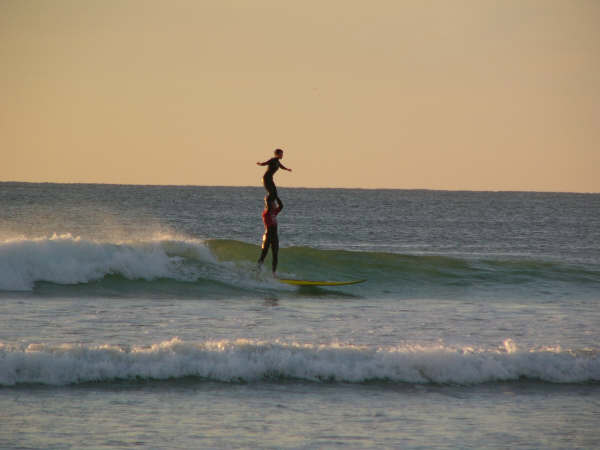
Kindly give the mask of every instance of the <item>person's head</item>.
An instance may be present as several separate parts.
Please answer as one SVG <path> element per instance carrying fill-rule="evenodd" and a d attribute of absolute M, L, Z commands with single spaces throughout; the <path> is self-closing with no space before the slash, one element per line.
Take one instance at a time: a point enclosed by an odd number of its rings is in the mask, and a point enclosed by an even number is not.
<path fill-rule="evenodd" d="M 274 154 L 276 158 L 281 159 L 283 156 L 283 150 L 278 148 L 279 149 L 275 149 Z"/>

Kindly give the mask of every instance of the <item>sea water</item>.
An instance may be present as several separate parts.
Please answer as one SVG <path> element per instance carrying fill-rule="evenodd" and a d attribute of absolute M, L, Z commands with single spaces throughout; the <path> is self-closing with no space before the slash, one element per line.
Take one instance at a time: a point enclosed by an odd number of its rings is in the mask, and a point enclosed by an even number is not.
<path fill-rule="evenodd" d="M 595 448 L 600 438 L 600 194 L 311 189 L 279 189 L 286 208 L 279 216 L 280 276 L 304 279 L 339 280 L 368 279 L 364 284 L 333 288 L 296 288 L 279 283 L 270 275 L 270 260 L 258 271 L 263 190 L 258 188 L 137 186 L 0 183 L 0 448 L 117 448 L 137 446 L 152 448 L 374 448 L 507 448 Z"/>

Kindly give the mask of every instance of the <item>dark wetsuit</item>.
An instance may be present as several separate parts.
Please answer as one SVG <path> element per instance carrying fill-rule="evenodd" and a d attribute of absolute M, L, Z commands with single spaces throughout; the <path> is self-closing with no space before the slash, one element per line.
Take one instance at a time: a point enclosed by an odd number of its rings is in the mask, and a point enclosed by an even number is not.
<path fill-rule="evenodd" d="M 275 173 L 280 167 L 280 163 L 279 159 L 274 157 L 267 161 L 268 168 L 263 177 L 263 184 L 268 194 L 268 202 L 278 199 L 277 189 L 274 182 L 273 177 Z"/>
<path fill-rule="evenodd" d="M 263 221 L 265 225 L 265 232 L 263 236 L 261 256 L 258 261 L 259 265 L 263 263 L 270 246 L 272 251 L 272 271 L 275 272 L 278 264 L 278 253 L 279 245 L 277 223 L 276 217 L 282 208 L 281 206 L 273 209 L 265 209 L 262 214 Z"/>

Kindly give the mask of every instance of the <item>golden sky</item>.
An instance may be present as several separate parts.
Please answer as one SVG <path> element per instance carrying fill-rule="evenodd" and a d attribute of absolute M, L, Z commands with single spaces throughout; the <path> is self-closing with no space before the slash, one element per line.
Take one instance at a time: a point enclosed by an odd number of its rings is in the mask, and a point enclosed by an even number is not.
<path fill-rule="evenodd" d="M 275 146 L 285 148 L 284 163 L 295 171 L 276 174 L 276 183 L 281 186 L 501 190 L 539 190 L 600 192 L 600 1 L 594 0 L 357 0 L 240 0 L 0 0 L 0 180 L 156 184 L 259 185 L 263 170 L 254 163 L 269 158 Z"/>

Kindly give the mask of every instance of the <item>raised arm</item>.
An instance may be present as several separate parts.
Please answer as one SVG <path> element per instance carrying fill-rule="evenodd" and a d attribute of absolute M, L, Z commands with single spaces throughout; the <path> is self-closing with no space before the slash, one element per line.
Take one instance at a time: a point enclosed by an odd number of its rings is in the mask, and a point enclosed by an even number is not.
<path fill-rule="evenodd" d="M 260 163 L 262 162 L 257 162 L 256 164 L 260 166 L 264 166 L 268 165 L 269 161 L 268 159 L 267 161 Z"/>
<path fill-rule="evenodd" d="M 293 170 L 286 167 L 280 162 L 279 164 L 281 169 L 282 168 L 284 170 L 292 172 L 291 171 Z"/>

